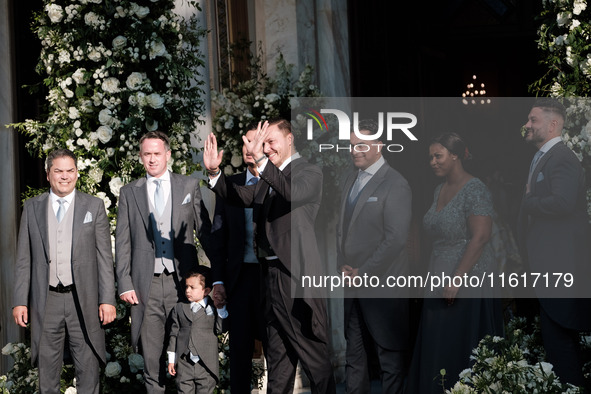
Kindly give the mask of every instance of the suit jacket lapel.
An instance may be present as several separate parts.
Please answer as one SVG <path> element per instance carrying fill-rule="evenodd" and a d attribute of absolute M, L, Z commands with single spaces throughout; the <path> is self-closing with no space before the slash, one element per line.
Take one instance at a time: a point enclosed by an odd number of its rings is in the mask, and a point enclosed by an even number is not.
<path fill-rule="evenodd" d="M 182 306 L 183 311 L 185 315 L 189 321 L 193 321 L 193 316 L 195 315 L 192 310 L 191 308 L 191 304 L 189 303 L 183 303 Z"/>
<path fill-rule="evenodd" d="M 532 173 L 530 184 L 530 192 L 533 193 L 535 189 L 537 178 L 541 172 L 541 171 L 545 164 L 552 156 L 558 147 L 563 142 L 559 142 L 553 146 L 544 154 L 542 156 L 538 161 Z"/>
<path fill-rule="evenodd" d="M 374 192 L 376 190 L 383 180 L 384 176 L 388 169 L 389 165 L 385 163 L 380 168 L 371 178 L 365 186 L 361 191 L 353 211 L 350 222 L 349 229 L 355 221 L 365 203 L 367 203 L 368 199 Z"/>
<path fill-rule="evenodd" d="M 358 172 L 359 171 L 355 171 L 350 173 L 345 182 L 342 196 L 341 197 L 341 213 L 340 218 L 345 218 L 345 212 L 348 201 L 349 196 L 352 186 L 356 179 Z M 342 234 L 346 234 L 349 229 L 341 228 Z M 341 226 L 345 225 L 341 221 Z"/>
<path fill-rule="evenodd" d="M 185 196 L 183 186 L 178 177 L 174 174 L 170 173 L 171 188 L 170 193 L 172 216 L 172 230 L 181 228 L 179 207 L 180 207 Z M 191 198 L 195 198 L 192 195 Z"/>
<path fill-rule="evenodd" d="M 35 208 L 34 208 L 36 216 L 35 220 L 37 221 L 45 252 L 46 258 L 47 263 L 49 263 L 49 251 L 48 228 L 48 221 L 47 221 L 49 198 L 49 193 L 44 193 L 35 203 Z"/>
<path fill-rule="evenodd" d="M 74 251 L 77 244 L 78 237 L 80 232 L 79 228 L 83 223 L 84 218 L 87 211 L 87 203 L 83 195 L 77 191 L 75 192 L 74 207 L 73 223 L 72 230 L 72 251 Z"/>
<path fill-rule="evenodd" d="M 143 221 L 146 229 L 150 229 L 150 211 L 148 199 L 147 194 L 147 181 L 146 177 L 142 177 L 144 178 L 140 178 L 132 189 L 132 193 L 133 193 L 136 204 Z"/>

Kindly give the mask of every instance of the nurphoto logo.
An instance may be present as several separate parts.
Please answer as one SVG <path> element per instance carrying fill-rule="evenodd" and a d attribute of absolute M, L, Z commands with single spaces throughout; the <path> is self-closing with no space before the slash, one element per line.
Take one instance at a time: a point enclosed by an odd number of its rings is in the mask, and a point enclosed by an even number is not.
<path fill-rule="evenodd" d="M 378 112 L 377 116 L 378 130 L 373 134 L 362 134 L 359 130 L 359 112 L 353 112 L 353 128 L 351 128 L 351 122 L 349 117 L 346 112 L 336 109 L 320 109 L 320 112 L 309 108 L 305 114 L 310 117 L 307 121 L 307 140 L 313 140 L 314 121 L 319 126 L 321 131 L 325 129 L 328 133 L 328 123 L 322 114 L 330 114 L 336 116 L 338 124 L 338 140 L 350 140 L 350 136 L 351 130 L 360 140 L 367 141 L 392 141 L 394 132 L 402 132 L 410 141 L 418 141 L 418 138 L 409 130 L 417 125 L 417 119 L 414 114 L 406 112 Z M 348 145 L 323 144 L 319 144 L 319 152 L 330 150 L 346 150 L 350 152 L 353 150 L 361 152 L 369 150 L 370 145 L 378 145 L 379 149 L 384 149 L 390 152 L 400 152 L 405 148 L 400 144 L 358 144 L 354 146 Z M 383 135 L 385 130 L 385 139 Z"/>

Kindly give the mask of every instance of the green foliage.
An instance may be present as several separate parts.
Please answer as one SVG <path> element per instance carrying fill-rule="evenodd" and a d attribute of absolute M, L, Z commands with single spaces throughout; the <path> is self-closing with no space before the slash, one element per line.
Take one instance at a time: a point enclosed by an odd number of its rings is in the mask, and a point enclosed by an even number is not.
<path fill-rule="evenodd" d="M 544 76 L 530 86 L 530 91 L 539 96 L 566 97 L 567 119 L 563 132 L 563 140 L 573 151 L 582 163 L 587 175 L 587 190 L 588 212 L 591 217 L 591 157 L 591 102 L 588 98 L 591 93 L 591 9 L 585 0 L 543 0 L 544 9 L 539 17 L 541 24 L 538 30 L 538 47 L 541 52 L 541 63 L 548 68 Z"/>

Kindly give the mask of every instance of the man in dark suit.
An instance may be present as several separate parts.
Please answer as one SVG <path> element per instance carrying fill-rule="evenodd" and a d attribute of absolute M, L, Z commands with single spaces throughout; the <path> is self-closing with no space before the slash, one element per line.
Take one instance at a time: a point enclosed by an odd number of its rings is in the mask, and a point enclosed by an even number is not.
<path fill-rule="evenodd" d="M 227 303 L 231 318 L 229 342 L 230 354 L 230 387 L 233 394 L 251 393 L 252 358 L 254 350 L 255 339 L 261 340 L 266 348 L 264 317 L 262 265 L 259 261 L 254 246 L 254 234 L 252 209 L 226 203 L 218 196 L 216 200 L 215 217 L 220 218 L 223 227 L 225 256 L 220 264 L 212 264 L 213 286 L 212 297 L 218 308 Z M 239 185 L 255 185 L 260 178 L 253 158 L 247 154 L 243 145 L 242 159 L 247 166 L 247 171 L 228 177 L 229 182 Z M 256 127 L 246 132 L 246 139 L 252 140 L 256 131 Z"/>
<path fill-rule="evenodd" d="M 528 262 L 530 272 L 543 274 L 557 272 L 573 273 L 575 282 L 583 283 L 584 268 L 589 265 L 588 241 L 589 237 L 586 207 L 583 169 L 575 154 L 561 142 L 561 134 L 566 118 L 566 111 L 562 104 L 552 99 L 539 99 L 533 106 L 528 116 L 526 140 L 538 149 L 532 163 L 520 211 L 519 232 L 521 249 Z M 591 329 L 591 316 L 587 299 L 550 298 L 552 289 L 536 287 L 540 305 L 541 330 L 548 361 L 554 365 L 554 371 L 562 381 L 582 386 L 584 382 L 579 347 L 578 331 Z"/>
<path fill-rule="evenodd" d="M 302 289 L 300 281 L 301 275 L 320 275 L 322 266 L 315 238 L 314 224 L 321 198 L 322 174 L 319 168 L 306 162 L 296 152 L 290 123 L 284 119 L 259 125 L 252 141 L 243 137 L 247 153 L 255 159 L 261 179 L 255 186 L 240 186 L 228 182 L 219 169 L 223 151 L 217 152 L 217 143 L 214 135 L 210 134 L 205 144 L 204 163 L 210 175 L 210 185 L 217 194 L 230 202 L 253 208 L 255 235 L 259 256 L 264 258 L 269 271 L 266 277 L 266 302 L 268 385 L 268 393 L 288 393 L 293 391 L 297 362 L 299 361 L 310 382 L 313 393 L 334 393 L 336 389 L 328 351 L 327 314 L 325 300 Z"/>
<path fill-rule="evenodd" d="M 50 183 L 50 191 L 30 199 L 25 203 L 20 226 L 16 267 L 13 316 L 17 324 L 23 327 L 31 320 L 31 362 L 39 367 L 39 387 L 41 393 L 59 394 L 65 338 L 69 337 L 69 347 L 74 361 L 78 392 L 99 394 L 99 362 L 106 363 L 106 354 L 104 332 L 101 327 L 115 320 L 115 290 L 109 224 L 103 200 L 75 190 L 78 175 L 76 155 L 66 149 L 56 149 L 46 158 L 47 178 Z"/>
<path fill-rule="evenodd" d="M 164 355 L 166 347 L 165 331 L 167 318 L 175 305 L 183 296 L 182 276 L 198 265 L 197 253 L 194 240 L 194 229 L 210 260 L 215 260 L 212 250 L 215 243 L 210 235 L 211 224 L 205 207 L 202 202 L 198 179 L 169 172 L 166 165 L 171 155 L 168 137 L 162 132 L 156 131 L 145 134 L 140 140 L 140 158 L 146 170 L 147 175 L 121 188 L 119 199 L 116 234 L 116 272 L 120 298 L 131 305 L 131 331 L 132 345 L 135 349 L 140 343 L 144 359 L 145 382 L 148 393 L 164 393 L 166 378 Z"/>
<path fill-rule="evenodd" d="M 342 197 L 340 222 L 337 231 L 337 264 L 340 271 L 351 278 L 366 275 L 379 277 L 383 284 L 389 275 L 408 275 L 408 259 L 405 252 L 411 217 L 411 190 L 406 180 L 386 163 L 379 149 L 380 141 L 365 142 L 351 132 L 352 159 L 356 169 L 346 179 Z M 345 336 L 347 341 L 346 362 L 346 393 L 365 393 L 370 391 L 369 373 L 366 350 L 366 340 L 374 341 L 381 368 L 382 393 L 402 393 L 406 370 L 405 353 L 409 348 L 409 306 L 407 298 L 403 298 L 404 294 L 396 294 L 396 289 L 378 289 L 345 287 Z M 368 120 L 359 122 L 359 132 L 363 134 L 376 134 L 378 126 L 375 121 Z"/>

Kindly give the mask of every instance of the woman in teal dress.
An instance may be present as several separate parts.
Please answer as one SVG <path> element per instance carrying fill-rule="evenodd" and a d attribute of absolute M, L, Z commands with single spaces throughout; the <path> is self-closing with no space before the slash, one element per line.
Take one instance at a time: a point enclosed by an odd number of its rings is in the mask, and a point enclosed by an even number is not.
<path fill-rule="evenodd" d="M 429 275 L 448 276 L 481 276 L 498 272 L 490 239 L 494 212 L 491 194 L 482 182 L 465 171 L 462 162 L 470 156 L 463 140 L 454 132 L 437 137 L 429 147 L 430 165 L 435 174 L 446 179 L 435 190 L 433 203 L 423 220 L 424 229 L 432 241 L 432 251 L 429 263 Z M 503 321 L 500 300 L 494 298 L 495 294 L 490 286 L 462 288 L 451 285 L 425 294 L 419 329 L 415 345 L 407 389 L 408 394 L 443 393 L 443 387 L 450 388 L 459 380 L 459 373 L 470 366 L 470 355 L 472 350 L 485 335 L 503 335 Z M 443 368 L 446 372 L 444 377 L 439 373 Z"/>

